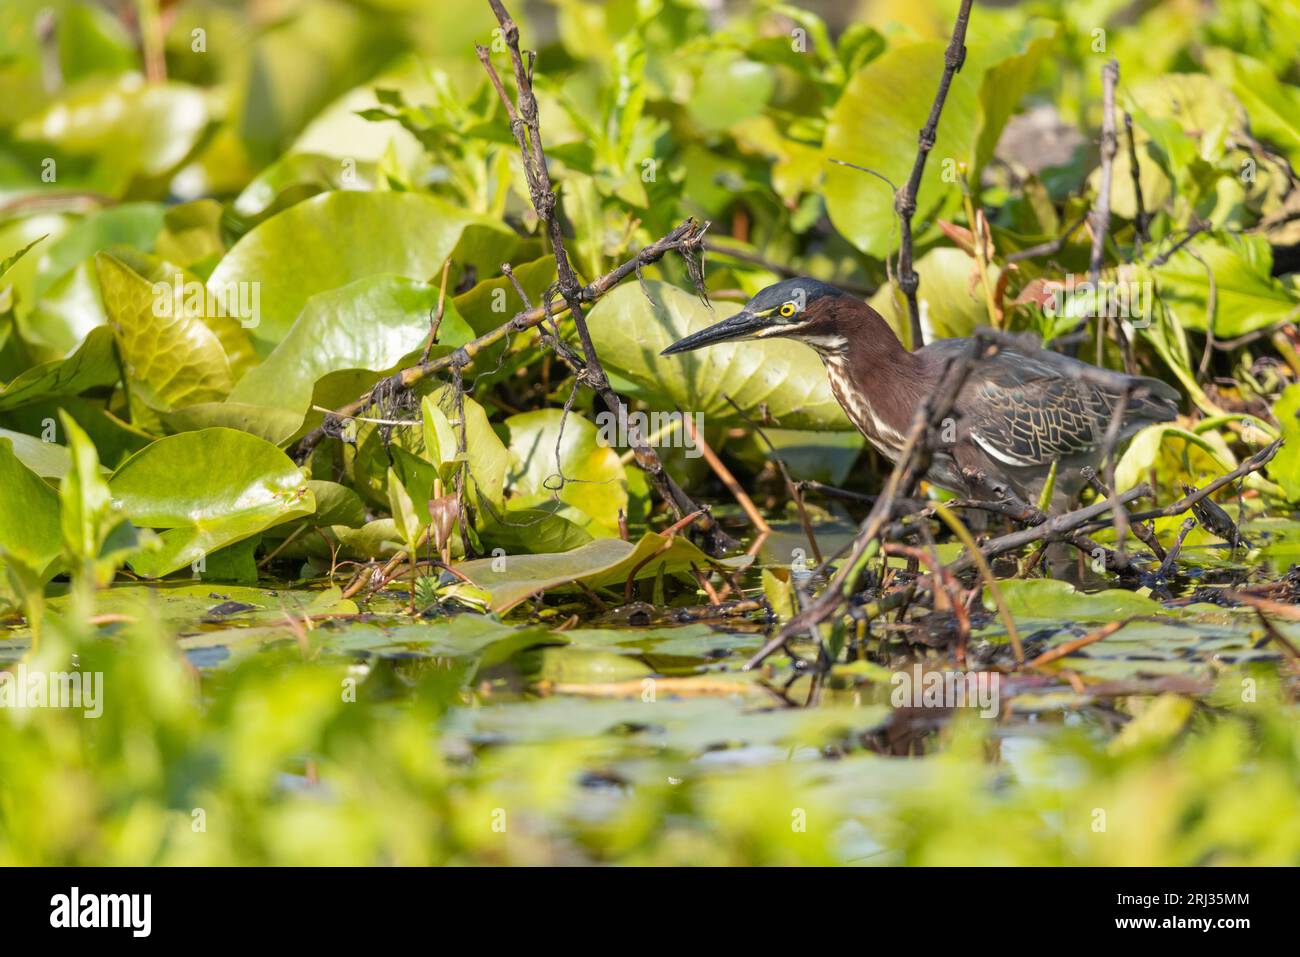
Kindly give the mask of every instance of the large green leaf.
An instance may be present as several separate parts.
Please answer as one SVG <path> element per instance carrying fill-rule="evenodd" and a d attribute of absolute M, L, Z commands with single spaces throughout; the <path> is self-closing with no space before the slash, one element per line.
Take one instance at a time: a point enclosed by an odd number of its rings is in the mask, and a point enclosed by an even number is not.
<path fill-rule="evenodd" d="M 1161 605 L 1149 597 L 1118 589 L 1110 589 L 1095 593 L 1080 593 L 1068 582 L 1053 579 L 1003 580 L 1001 588 L 1009 610 L 1013 616 L 1032 620 L 1069 621 L 1100 621 L 1132 616 L 1158 614 L 1162 609 Z M 986 591 L 985 608 L 996 611 L 996 605 Z"/>
<path fill-rule="evenodd" d="M 605 367 L 628 382 L 628 392 L 658 411 L 702 412 L 708 425 L 739 420 L 724 396 L 729 396 L 748 413 L 756 413 L 761 402 L 774 419 L 786 428 L 845 430 L 851 427 L 829 388 L 824 368 L 813 350 L 796 342 L 770 340 L 720 344 L 700 351 L 665 358 L 658 354 L 673 341 L 727 317 L 739 307 L 719 304 L 714 312 L 685 290 L 660 282 L 647 282 L 652 304 L 636 283 L 627 284 L 606 295 L 590 312 L 589 323 L 594 343 Z"/>
<path fill-rule="evenodd" d="M 220 343 L 228 359 L 233 377 L 236 381 L 257 361 L 251 340 L 238 315 L 243 304 L 236 300 L 224 301 L 209 293 L 197 275 L 164 258 L 140 252 L 127 246 L 115 246 L 106 251 L 150 283 L 155 294 L 165 298 L 170 292 L 170 302 L 160 302 L 161 309 L 169 305 L 174 316 L 184 315 L 200 321 L 210 329 Z"/>
<path fill-rule="evenodd" d="M 82 84 L 38 116 L 31 117 L 19 125 L 16 132 L 18 139 L 51 144 L 64 154 L 94 160 L 94 170 L 90 182 L 101 190 L 116 196 L 127 191 L 137 181 L 156 181 L 174 169 L 191 153 L 211 119 L 208 96 L 201 90 L 178 83 L 146 83 L 141 75 L 128 72 L 112 83 L 94 82 Z"/>
<path fill-rule="evenodd" d="M 1300 502 L 1300 417 L 1300 384 L 1292 384 L 1284 391 L 1274 407 L 1274 414 L 1280 425 L 1284 444 L 1268 467 L 1268 473 L 1284 490 L 1289 501 Z"/>
<path fill-rule="evenodd" d="M 1220 48 L 1206 51 L 1205 62 L 1210 72 L 1221 82 L 1230 88 L 1249 114 L 1251 133 L 1275 144 L 1285 152 L 1293 167 L 1300 166 L 1300 87 L 1283 83 L 1268 65 L 1250 56 Z"/>
<path fill-rule="evenodd" d="M 1200 237 L 1190 245 L 1196 255 L 1183 249 L 1154 271 L 1162 297 L 1168 307 L 1174 308 L 1183 327 L 1206 331 L 1211 271 L 1215 288 L 1214 332 L 1218 338 L 1233 338 L 1296 316 L 1300 310 L 1300 295 L 1293 280 L 1285 283 L 1272 276 L 1272 251 L 1263 236 L 1225 235 L 1221 237 Z"/>
<path fill-rule="evenodd" d="M 219 548 L 243 540 L 281 522 L 313 513 L 316 504 L 303 474 L 283 452 L 260 438 L 232 429 L 214 428 L 164 437 L 132 456 L 113 475 L 108 485 L 118 506 L 137 525 L 159 529 L 162 549 L 135 557 L 131 563 L 137 574 L 156 578 L 192 563 Z"/>
<path fill-rule="evenodd" d="M 422 281 L 434 278 L 455 246 L 465 226 L 477 219 L 429 196 L 408 192 L 329 192 L 297 204 L 263 222 L 240 239 L 221 261 L 208 280 L 210 290 L 236 289 L 238 283 L 256 283 L 260 309 L 249 325 L 260 350 L 265 355 L 284 337 L 311 296 L 383 272 Z M 497 224 L 503 235 L 511 235 L 505 227 Z"/>
<path fill-rule="evenodd" d="M 966 164 L 971 182 L 978 185 L 980 168 L 990 156 L 1002 129 L 1032 79 L 1038 63 L 1049 48 L 1053 26 L 1032 20 L 1021 37 L 988 44 L 970 44 L 963 69 L 954 77 L 945 102 L 934 144 L 918 190 L 914 229 L 922 234 L 934 220 L 961 202 L 956 164 Z M 901 188 L 908 179 L 916 156 L 918 133 L 928 117 L 943 68 L 945 43 L 929 41 L 892 48 L 866 65 L 851 78 L 832 111 L 824 142 L 824 158 L 846 161 L 876 171 Z M 826 166 L 826 204 L 835 227 L 861 251 L 881 259 L 895 247 L 899 238 L 892 190 L 879 180 L 857 170 L 834 164 Z"/>
<path fill-rule="evenodd" d="M 37 572 L 44 570 L 62 551 L 62 538 L 59 510 L 58 493 L 39 476 L 25 465 L 15 452 L 13 440 L 0 436 L 0 555 L 9 554 Z"/>
<path fill-rule="evenodd" d="M 47 442 L 25 433 L 0 428 L 0 438 L 9 442 L 11 446 L 11 453 L 27 468 L 43 479 L 61 479 L 72 466 L 68 450 L 65 446 L 52 442 Z"/>
<path fill-rule="evenodd" d="M 113 333 L 107 328 L 102 327 L 92 330 L 71 356 L 32 367 L 15 378 L 0 391 L 0 412 L 54 397 L 75 396 L 87 390 L 113 384 L 119 378 L 119 368 L 114 349 Z"/>
<path fill-rule="evenodd" d="M 181 296 L 174 296 L 170 289 L 160 296 L 150 282 L 111 254 L 99 253 L 96 259 L 103 299 L 131 387 L 131 398 L 159 411 L 223 399 L 234 385 L 230 362 L 216 334 L 204 322 L 202 305 L 196 310 Z"/>
<path fill-rule="evenodd" d="M 891 49 L 854 74 L 832 112 L 824 144 L 826 157 L 853 163 L 878 172 L 900 187 L 906 182 L 915 159 L 917 135 L 934 101 L 936 78 L 942 74 L 944 44 L 928 42 Z M 955 76 L 944 107 L 936 141 L 917 192 L 916 221 L 923 224 L 960 201 L 960 190 L 953 176 L 952 162 L 973 163 L 979 90 L 973 77 L 965 70 Z M 865 173 L 837 165 L 827 167 L 825 192 L 828 211 L 836 228 L 860 250 L 881 259 L 899 242 L 891 188 Z"/>
<path fill-rule="evenodd" d="M 983 287 L 977 282 L 978 270 L 976 261 L 959 248 L 939 247 L 929 251 L 915 263 L 915 270 L 921 280 L 917 295 L 926 340 L 971 336 L 977 327 L 988 325 L 988 312 L 983 295 Z M 870 304 L 899 332 L 907 328 L 908 323 L 906 303 L 901 294 L 892 284 L 885 284 L 871 297 Z M 990 282 L 996 282 L 996 270 L 989 267 Z"/>
<path fill-rule="evenodd" d="M 512 416 L 505 421 L 511 464 L 507 480 L 511 492 L 509 504 L 512 509 L 522 509 L 557 501 L 561 504 L 556 513 L 582 527 L 595 536 L 617 534 L 619 512 L 627 513 L 628 501 L 625 472 L 617 451 L 600 443 L 597 427 L 575 412 L 565 417 L 562 409 L 544 409 Z"/>
<path fill-rule="evenodd" d="M 280 407 L 305 414 L 311 404 L 315 382 L 330 373 L 352 369 L 383 372 L 397 365 L 405 356 L 420 349 L 429 332 L 431 311 L 436 309 L 440 288 L 423 282 L 389 275 L 365 276 L 345 286 L 317 294 L 309 300 L 285 337 L 260 366 L 255 367 L 239 381 L 228 399 L 234 403 Z M 443 355 L 473 338 L 473 333 L 448 299 L 439 331 L 439 341 L 430 354 Z"/>

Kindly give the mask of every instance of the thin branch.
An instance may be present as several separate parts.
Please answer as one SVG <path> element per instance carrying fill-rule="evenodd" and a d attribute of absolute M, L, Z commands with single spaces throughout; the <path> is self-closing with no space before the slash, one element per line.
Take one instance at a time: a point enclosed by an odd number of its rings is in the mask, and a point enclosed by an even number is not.
<path fill-rule="evenodd" d="M 1110 201 L 1113 161 L 1117 151 L 1117 140 L 1115 126 L 1115 89 L 1119 73 L 1118 61 L 1112 59 L 1102 68 L 1103 96 L 1103 115 L 1100 152 L 1101 166 L 1099 189 L 1091 220 L 1092 242 L 1089 263 L 1089 278 L 1095 289 L 1099 281 L 1111 213 Z"/>
<path fill-rule="evenodd" d="M 1088 214 L 1084 213 L 1069 226 L 1064 232 L 1054 239 L 1023 249 L 1008 253 L 1004 258 L 1007 263 L 1013 263 L 1037 257 L 1043 255 L 1053 255 L 1061 250 L 1070 237 L 1088 220 Z"/>
<path fill-rule="evenodd" d="M 682 413 L 682 420 L 692 440 L 711 469 L 736 500 L 751 522 L 760 534 L 770 534 L 770 527 L 743 487 L 714 451 L 697 428 L 690 415 Z"/>
<path fill-rule="evenodd" d="M 802 528 L 808 540 L 812 553 L 819 565 L 824 561 L 811 524 L 799 485 L 795 483 L 776 447 L 760 426 L 751 419 L 729 395 L 722 396 L 768 448 L 771 459 L 775 462 L 782 476 L 787 489 L 795 503 Z"/>
<path fill-rule="evenodd" d="M 1034 527 L 1010 533 L 986 542 L 980 549 L 982 555 L 987 559 L 1042 541 L 1067 541 L 1081 528 L 1111 510 L 1110 500 L 1102 500 L 1091 505 L 1055 516 Z M 1118 495 L 1121 505 L 1152 494 L 1150 486 L 1141 485 Z M 956 573 L 975 566 L 975 560 L 969 555 L 964 555 L 949 566 Z"/>
<path fill-rule="evenodd" d="M 541 137 L 538 103 L 532 88 L 532 61 L 526 66 L 520 49 L 518 27 L 500 0 L 487 0 L 500 25 L 513 66 L 516 98 L 513 102 L 491 61 L 489 48 L 476 44 L 477 55 L 508 114 L 512 132 L 519 146 L 532 205 L 547 230 L 556 264 L 558 289 L 569 309 L 586 365 L 578 378 L 597 393 L 611 411 L 619 413 L 626 405 L 612 387 L 595 348 L 585 319 L 581 284 L 575 274 L 565 246 L 558 197 L 551 182 Z M 706 550 L 717 556 L 735 544 L 707 511 L 700 509 L 666 472 L 656 451 L 647 443 L 634 422 L 628 426 L 628 443 L 636 451 L 636 462 L 678 519 L 689 513 L 699 513 L 695 526 L 704 538 Z"/>
<path fill-rule="evenodd" d="M 900 217 L 901 233 L 898 273 L 899 284 L 907 299 L 910 322 L 911 349 L 918 349 L 924 344 L 917 293 L 919 279 L 913 267 L 913 250 L 912 219 L 916 211 L 917 195 L 928 156 L 935 144 L 940 116 L 954 76 L 961 68 L 966 57 L 965 39 L 973 0 L 962 0 L 949 44 L 945 53 L 945 67 L 927 120 L 918 137 L 918 150 L 910 176 L 904 187 L 895 197 L 895 208 Z"/>
<path fill-rule="evenodd" d="M 446 293 L 451 260 L 449 259 L 444 262 L 441 279 L 438 300 L 435 312 L 431 320 L 429 333 L 421 354 L 421 363 L 427 362 L 433 345 L 437 343 L 438 333 L 444 316 Z"/>
<path fill-rule="evenodd" d="M 1169 505 L 1129 516 L 1132 521 L 1143 521 L 1154 518 L 1178 515 L 1190 510 L 1193 506 L 1228 484 L 1263 468 L 1278 453 L 1284 441 L 1279 439 L 1258 452 L 1229 472 L 1207 483 L 1204 487 L 1189 494 Z"/>
<path fill-rule="evenodd" d="M 450 354 L 402 370 L 390 378 L 400 387 L 407 388 L 427 378 L 449 371 L 457 365 L 466 366 L 487 350 L 511 335 L 536 327 L 548 318 L 545 306 L 537 305 L 525 309 L 501 325 L 478 337 Z M 596 301 L 640 268 L 658 261 L 670 252 L 694 255 L 708 226 L 689 218 L 662 238 L 643 248 L 633 257 L 581 289 L 580 298 L 585 304 Z M 384 380 L 360 396 L 356 401 L 338 409 L 319 427 L 308 433 L 295 447 L 294 458 L 300 462 L 338 425 L 334 420 L 354 417 L 373 404 L 383 385 L 390 380 Z"/>
<path fill-rule="evenodd" d="M 1135 138 L 1133 132 L 1133 123 L 1131 114 L 1127 110 L 1124 114 L 1124 120 L 1130 165 L 1130 172 L 1135 200 L 1135 255 L 1140 258 L 1143 244 L 1149 240 L 1148 228 L 1151 218 L 1145 209 L 1141 183 L 1141 173 Z"/>

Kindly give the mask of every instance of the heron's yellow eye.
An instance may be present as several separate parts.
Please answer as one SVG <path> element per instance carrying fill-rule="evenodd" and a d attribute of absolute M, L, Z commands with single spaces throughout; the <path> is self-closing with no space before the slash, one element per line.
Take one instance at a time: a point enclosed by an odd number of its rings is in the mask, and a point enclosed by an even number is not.
<path fill-rule="evenodd" d="M 780 316 L 787 318 L 791 317 L 796 313 L 797 308 L 794 302 L 787 302 L 782 304 L 779 310 Z"/>

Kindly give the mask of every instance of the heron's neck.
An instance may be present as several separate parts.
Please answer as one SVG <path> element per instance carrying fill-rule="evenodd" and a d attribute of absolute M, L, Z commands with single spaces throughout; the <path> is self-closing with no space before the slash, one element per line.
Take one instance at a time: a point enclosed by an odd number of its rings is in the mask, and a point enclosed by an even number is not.
<path fill-rule="evenodd" d="M 896 457 L 918 406 L 931 386 L 924 374 L 925 364 L 914 354 L 905 349 L 887 322 L 868 305 L 848 299 L 844 306 L 830 314 L 809 339 L 823 359 L 833 392 L 849 419 L 879 449 L 892 458 Z"/>

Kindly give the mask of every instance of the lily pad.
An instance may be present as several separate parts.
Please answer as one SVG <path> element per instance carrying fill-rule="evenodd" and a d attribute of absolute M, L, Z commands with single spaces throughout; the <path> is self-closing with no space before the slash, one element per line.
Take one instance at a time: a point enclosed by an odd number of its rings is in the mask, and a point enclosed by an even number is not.
<path fill-rule="evenodd" d="M 162 549 L 135 557 L 131 567 L 143 577 L 158 577 L 195 562 L 214 550 L 252 536 L 281 522 L 313 513 L 315 501 L 301 471 L 275 446 L 247 433 L 216 427 L 162 438 L 131 457 L 113 474 L 108 486 L 118 507 L 137 525 L 161 530 Z"/>
<path fill-rule="evenodd" d="M 635 569 L 637 579 L 658 574 L 661 565 L 668 572 L 686 571 L 692 564 L 703 569 L 714 561 L 688 541 L 647 532 L 636 544 L 615 538 L 600 539 L 568 552 L 557 554 L 514 555 L 464 562 L 457 566 L 458 570 L 476 584 L 491 594 L 491 610 L 498 612 L 506 611 L 540 591 L 579 581 L 590 587 L 621 586 Z M 743 556 L 721 562 L 728 568 L 747 566 L 750 558 Z"/>
<path fill-rule="evenodd" d="M 1032 579 L 1028 580 L 1002 580 L 1000 586 L 1010 613 L 1018 619 L 1045 619 L 1055 621 L 1102 621 L 1135 616 L 1159 614 L 1164 610 L 1159 603 L 1148 597 L 1119 589 L 1113 589 L 1092 593 L 1079 592 L 1068 582 L 1052 579 Z M 996 606 L 986 592 L 985 608 L 996 611 Z"/>

